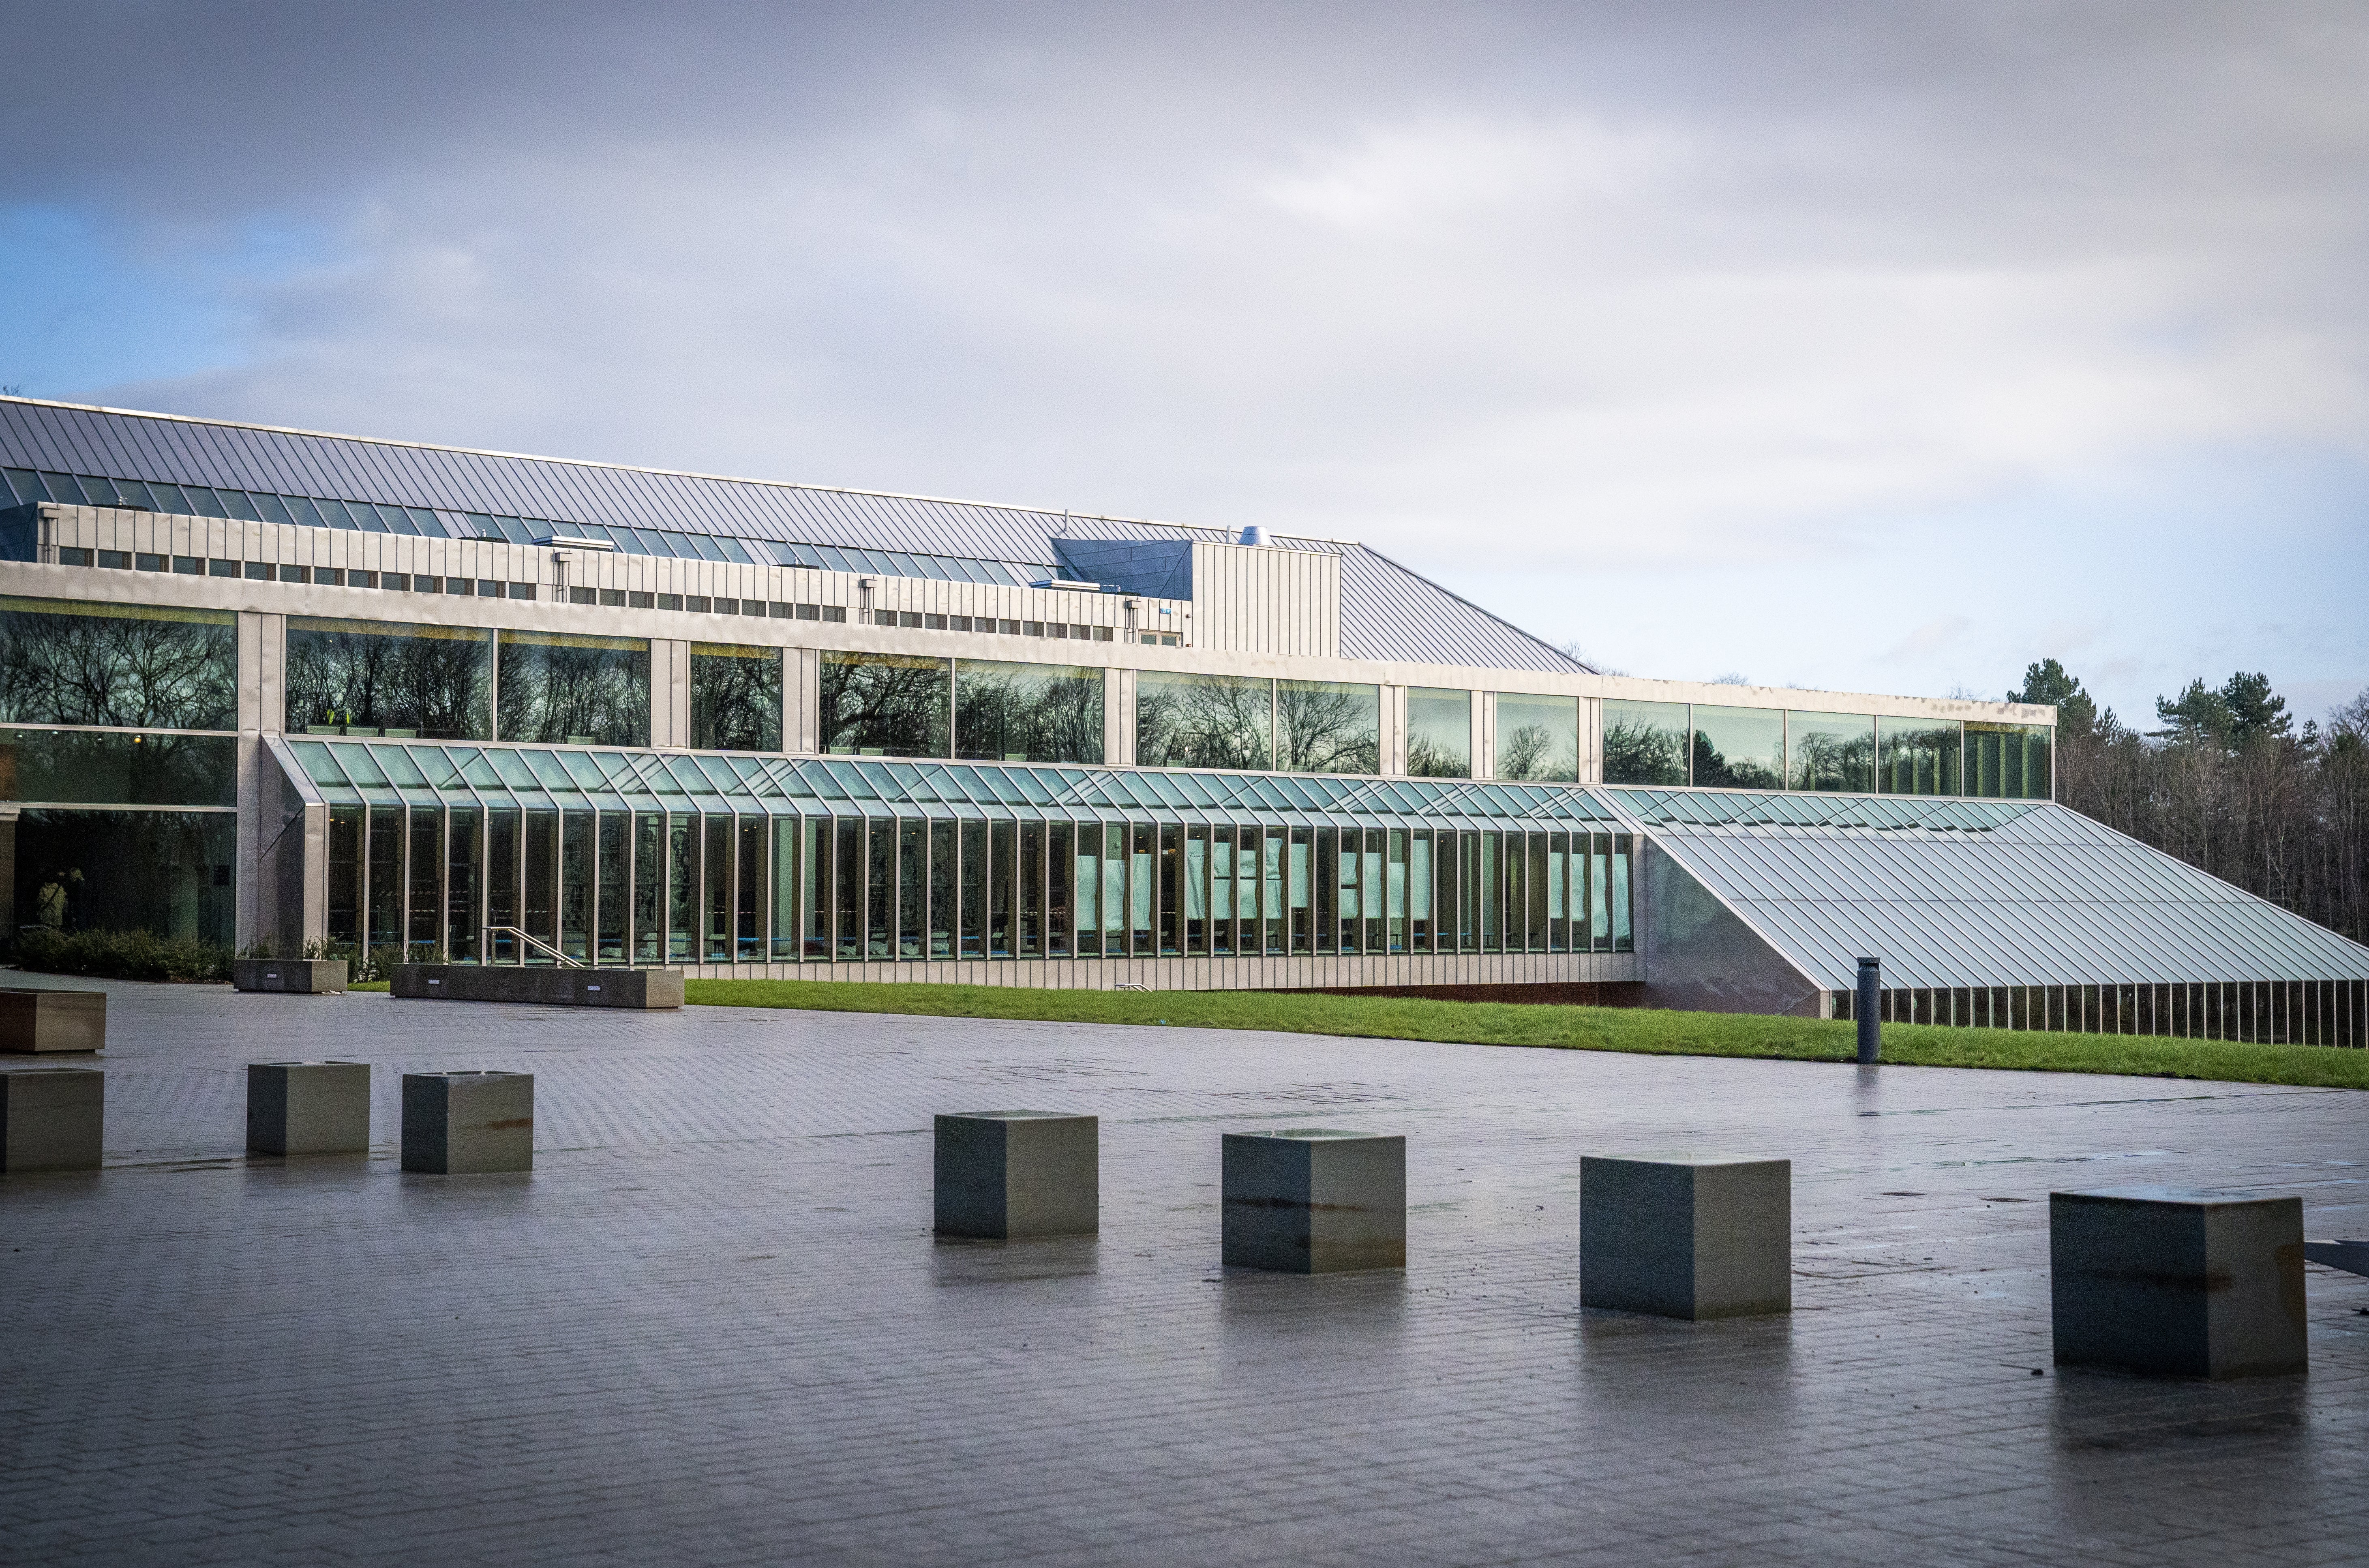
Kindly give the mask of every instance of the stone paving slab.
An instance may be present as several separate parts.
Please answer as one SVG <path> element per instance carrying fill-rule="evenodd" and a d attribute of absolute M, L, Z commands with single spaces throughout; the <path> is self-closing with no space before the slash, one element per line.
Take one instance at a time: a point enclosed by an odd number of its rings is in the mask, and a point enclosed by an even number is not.
<path fill-rule="evenodd" d="M 2279 1563 L 2363 1561 L 2369 1520 L 2369 1279 L 2310 1268 L 2311 1375 L 2208 1386 L 2049 1367 L 2046 1192 L 2151 1181 L 2300 1193 L 2311 1234 L 2369 1234 L 2369 1098 L 2355 1093 L 2077 1076 L 1640 1057 L 1250 1034 L 705 1009 L 645 1015 L 110 984 L 107 1170 L 0 1180 L 0 1561 L 34 1562 L 919 1562 Z M 1797 1251 L 1792 1317 L 1702 1325 L 1577 1310 L 1579 1156 L 1690 1146 L 1793 1159 Z M 1408 1270 L 1301 1278 L 1219 1268 L 1219 1133 L 1312 1122 L 1408 1136 Z M 950 1107 L 1011 1102 L 1103 1116 L 1101 1236 L 1001 1244 L 932 1238 L 930 1116 Z M 395 1165 L 402 1071 L 516 1067 L 537 1074 L 537 1168 L 531 1176 L 407 1177 Z M 373 1155 L 280 1162 L 242 1156 L 245 1062 L 328 1055 L 374 1063 Z"/>

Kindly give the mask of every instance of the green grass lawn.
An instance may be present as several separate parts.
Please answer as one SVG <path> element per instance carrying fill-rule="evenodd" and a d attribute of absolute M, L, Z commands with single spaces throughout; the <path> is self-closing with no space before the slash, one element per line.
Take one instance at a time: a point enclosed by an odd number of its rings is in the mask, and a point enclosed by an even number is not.
<path fill-rule="evenodd" d="M 1665 1011 L 1236 991 L 1136 992 L 853 982 L 691 979 L 686 999 L 695 1004 L 1274 1031 L 1360 1037 L 1688 1055 L 1848 1062 L 1855 1055 L 1855 1028 L 1848 1023 Z M 2369 1051 L 2342 1048 L 1895 1025 L 1884 1029 L 1884 1059 L 1896 1064 L 2103 1073 L 2369 1090 Z"/>

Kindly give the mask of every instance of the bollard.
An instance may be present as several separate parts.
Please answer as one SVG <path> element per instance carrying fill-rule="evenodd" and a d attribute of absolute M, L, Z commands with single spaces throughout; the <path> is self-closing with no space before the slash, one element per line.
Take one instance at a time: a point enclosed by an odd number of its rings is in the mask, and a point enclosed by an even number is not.
<path fill-rule="evenodd" d="M 101 1167 L 104 1105 L 104 1073 L 97 1069 L 53 1068 L 0 1073 L 0 1173 L 24 1173 L 97 1170 Z"/>
<path fill-rule="evenodd" d="M 2304 1265 L 2306 1256 L 2300 1196 L 2140 1186 L 2050 1194 L 2052 1328 L 2055 1363 L 2215 1379 L 2304 1373 L 2308 1366 Z"/>
<path fill-rule="evenodd" d="M 1857 1027 L 1857 1062 L 1861 1065 L 1876 1064 L 1880 1059 L 1881 1037 L 1881 958 L 1862 956 L 1859 960 L 1854 1015 Z"/>
<path fill-rule="evenodd" d="M 1683 1152 L 1616 1157 L 1583 1156 L 1581 1163 L 1581 1305 L 1694 1320 L 1788 1313 L 1791 1310 L 1791 1162 L 1783 1159 Z"/>
<path fill-rule="evenodd" d="M 405 1073 L 402 1082 L 401 1163 L 403 1171 L 436 1174 L 465 1174 L 530 1171 L 532 1167 L 533 1075 L 527 1073 L 496 1071 Z"/>
<path fill-rule="evenodd" d="M 1222 1262 L 1228 1265 L 1303 1274 L 1405 1267 L 1405 1139 L 1400 1135 L 1381 1136 L 1319 1129 L 1289 1129 L 1250 1134 L 1224 1134 L 1221 1142 Z"/>
<path fill-rule="evenodd" d="M 367 1063 L 329 1061 L 301 1062 L 251 1063 L 247 1070 L 247 1150 L 252 1153 L 280 1156 L 369 1152 L 372 1070 Z"/>
<path fill-rule="evenodd" d="M 1098 1120 L 1095 1116 L 1022 1110 L 937 1115 L 934 1123 L 934 1229 L 941 1234 L 998 1240 L 1092 1234 L 1098 1230 Z"/>

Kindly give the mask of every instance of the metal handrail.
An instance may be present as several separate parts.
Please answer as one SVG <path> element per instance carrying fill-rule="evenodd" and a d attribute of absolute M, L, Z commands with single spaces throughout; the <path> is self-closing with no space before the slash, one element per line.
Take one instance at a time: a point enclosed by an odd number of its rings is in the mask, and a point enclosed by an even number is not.
<path fill-rule="evenodd" d="M 495 934 L 506 934 L 513 936 L 522 943 L 546 955 L 562 966 L 582 968 L 589 967 L 586 964 L 565 954 L 550 944 L 517 927 L 505 925 L 489 925 L 482 929 L 488 939 Z M 489 939 L 483 948 L 490 960 L 491 944 Z"/>

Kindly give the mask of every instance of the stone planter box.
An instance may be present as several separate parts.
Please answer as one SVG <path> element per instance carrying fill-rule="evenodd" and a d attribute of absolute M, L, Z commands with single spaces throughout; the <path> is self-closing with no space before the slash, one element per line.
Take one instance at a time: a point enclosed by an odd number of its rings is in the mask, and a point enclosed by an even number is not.
<path fill-rule="evenodd" d="M 1296 1129 L 1225 1136 L 1222 1141 L 1223 1264 L 1288 1273 L 1320 1273 L 1404 1267 L 1405 1262 L 1405 1144 L 1402 1135 L 1372 1135 L 1322 1129 Z"/>
<path fill-rule="evenodd" d="M 90 1053 L 104 1048 L 106 1027 L 106 996 L 103 991 L 9 988 L 0 989 L 0 1052 L 17 1054 Z"/>
<path fill-rule="evenodd" d="M 532 1167 L 533 1075 L 501 1070 L 405 1074 L 402 1082 L 401 1165 L 405 1172 L 452 1174 L 527 1172 Z"/>
<path fill-rule="evenodd" d="M 1619 1158 L 1583 1157 L 1581 1196 L 1581 1305 L 1694 1320 L 1787 1313 L 1791 1307 L 1791 1161 L 1709 1154 L 1673 1153 Z"/>
<path fill-rule="evenodd" d="M 371 1109 L 371 1067 L 365 1062 L 260 1062 L 247 1067 L 247 1151 L 278 1156 L 369 1152 Z"/>
<path fill-rule="evenodd" d="M 98 1170 L 101 1165 L 104 1103 L 104 1072 L 90 1068 L 42 1068 L 0 1072 L 0 1171 L 8 1173 Z"/>
<path fill-rule="evenodd" d="M 2143 1186 L 2050 1194 L 2051 1293 L 2054 1361 L 2060 1365 L 2087 1365 L 2213 1379 L 2306 1372 L 2307 1367 L 2302 1209 L 2299 1196 L 2216 1193 Z"/>
<path fill-rule="evenodd" d="M 940 1115 L 934 1118 L 934 1225 L 938 1233 L 975 1238 L 1003 1239 L 1091 1234 L 1098 1230 L 1098 1119 L 1093 1116 L 1024 1110 Z"/>
<path fill-rule="evenodd" d="M 674 1009 L 683 1006 L 683 975 L 680 969 L 626 968 L 580 968 L 491 965 L 403 965 L 395 967 L 389 989 L 394 996 L 413 999 L 518 1002 L 651 1010 Z"/>
<path fill-rule="evenodd" d="M 321 994 L 344 992 L 349 987 L 349 962 L 343 959 L 235 959 L 233 965 L 233 985 L 238 991 Z"/>

